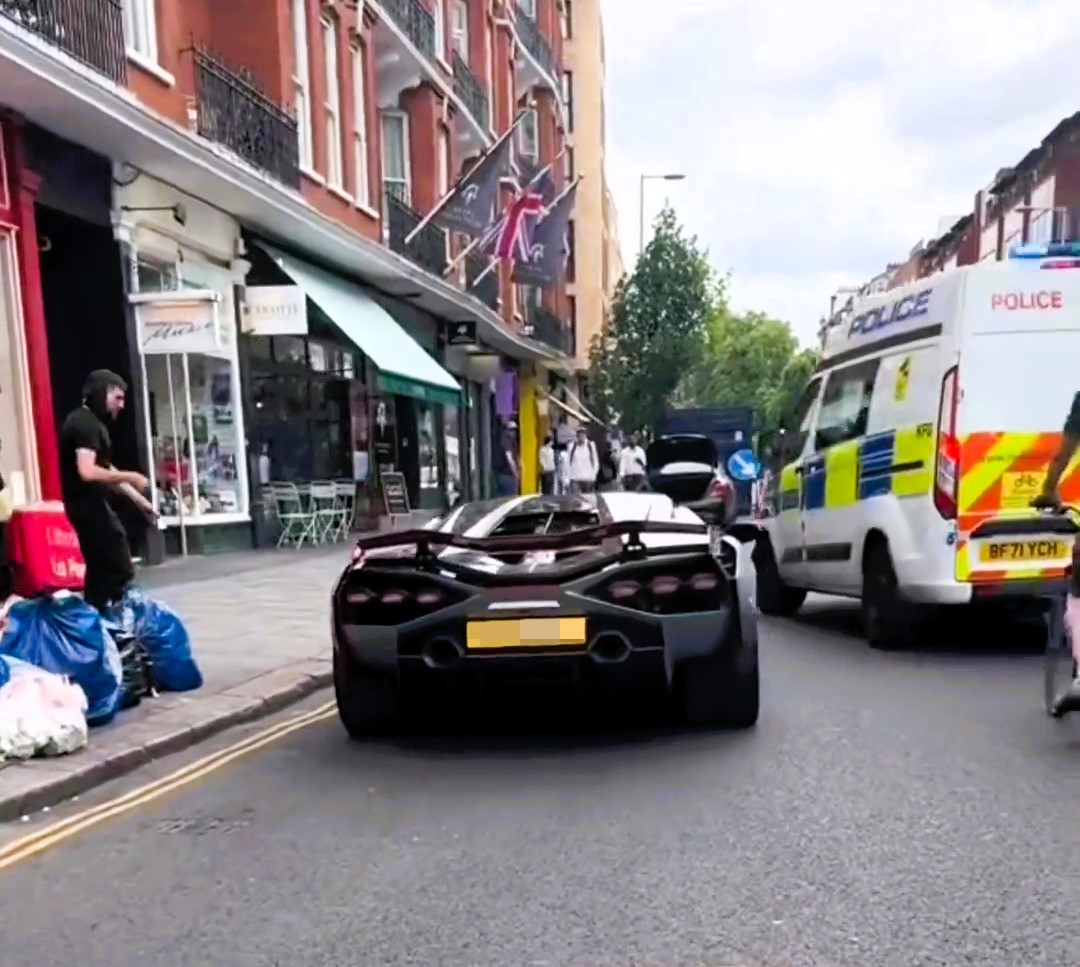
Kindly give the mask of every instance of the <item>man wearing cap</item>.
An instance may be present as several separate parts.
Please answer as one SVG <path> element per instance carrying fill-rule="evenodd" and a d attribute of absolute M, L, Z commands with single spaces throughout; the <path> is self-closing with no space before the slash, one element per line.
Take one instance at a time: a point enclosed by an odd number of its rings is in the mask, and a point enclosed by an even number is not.
<path fill-rule="evenodd" d="M 134 577 L 134 568 L 126 532 L 108 500 L 112 492 L 121 492 L 148 517 L 155 517 L 151 502 L 142 494 L 148 487 L 148 479 L 139 472 L 116 470 L 112 464 L 112 446 L 109 427 L 124 409 L 127 385 L 121 376 L 107 370 L 96 370 L 88 376 L 83 388 L 83 403 L 64 420 L 60 436 L 61 484 L 66 513 L 78 537 L 86 566 L 84 596 L 88 603 L 101 610 L 120 599 Z"/>

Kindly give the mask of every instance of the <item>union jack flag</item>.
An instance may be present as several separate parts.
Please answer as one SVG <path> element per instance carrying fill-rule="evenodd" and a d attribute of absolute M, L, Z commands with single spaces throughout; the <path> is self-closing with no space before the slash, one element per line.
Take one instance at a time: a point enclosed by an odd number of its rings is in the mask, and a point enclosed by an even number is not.
<path fill-rule="evenodd" d="M 526 233 L 526 217 L 537 217 L 544 211 L 545 205 L 543 185 L 527 186 L 509 207 L 497 239 L 494 253 L 496 257 L 502 259 L 527 258 L 529 249 Z"/>

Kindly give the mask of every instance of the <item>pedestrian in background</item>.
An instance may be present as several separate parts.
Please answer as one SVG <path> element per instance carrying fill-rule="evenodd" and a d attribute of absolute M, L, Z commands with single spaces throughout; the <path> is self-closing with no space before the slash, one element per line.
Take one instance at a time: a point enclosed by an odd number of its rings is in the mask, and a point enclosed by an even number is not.
<path fill-rule="evenodd" d="M 542 493 L 551 495 L 555 493 L 556 461 L 556 456 L 553 443 L 553 438 L 551 434 L 547 434 L 544 438 L 539 454 L 539 460 L 541 476 L 541 485 Z"/>
<path fill-rule="evenodd" d="M 623 489 L 634 492 L 643 490 L 645 485 L 647 461 L 645 452 L 639 444 L 636 434 L 631 434 L 627 445 L 622 448 L 620 452 L 618 476 Z"/>
<path fill-rule="evenodd" d="M 595 443 L 588 437 L 584 428 L 578 427 L 574 443 L 570 446 L 569 469 L 572 493 L 590 493 L 594 491 L 600 470 L 600 463 Z"/>

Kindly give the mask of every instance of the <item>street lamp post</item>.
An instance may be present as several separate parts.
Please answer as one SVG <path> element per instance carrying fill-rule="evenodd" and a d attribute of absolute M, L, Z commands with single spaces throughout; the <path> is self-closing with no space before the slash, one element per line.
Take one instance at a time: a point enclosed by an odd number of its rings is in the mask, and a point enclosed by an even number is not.
<path fill-rule="evenodd" d="M 685 174 L 681 173 L 669 173 L 665 174 L 641 174 L 639 185 L 639 257 L 643 251 L 644 245 L 644 204 L 645 182 L 648 180 L 654 180 L 677 181 L 685 179 Z"/>

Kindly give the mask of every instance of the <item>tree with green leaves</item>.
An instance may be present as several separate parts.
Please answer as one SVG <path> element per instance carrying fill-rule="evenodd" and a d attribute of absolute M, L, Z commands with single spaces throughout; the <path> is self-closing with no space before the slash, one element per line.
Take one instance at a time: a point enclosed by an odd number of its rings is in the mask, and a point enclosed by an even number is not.
<path fill-rule="evenodd" d="M 674 406 L 701 407 L 745 405 L 753 407 L 759 427 L 774 428 L 790 416 L 814 365 L 815 358 L 812 350 L 801 350 L 788 323 L 754 312 L 739 315 L 733 312 L 723 297 L 716 301 L 707 326 L 704 350 L 684 375 L 673 397 Z"/>
<path fill-rule="evenodd" d="M 703 354 L 709 322 L 722 289 L 695 237 L 686 236 L 672 209 L 666 206 L 656 220 L 654 233 L 631 274 L 620 281 L 613 300 L 612 311 L 590 346 L 589 393 L 592 405 L 610 425 L 619 425 L 624 431 L 651 434 L 682 379 Z"/>

